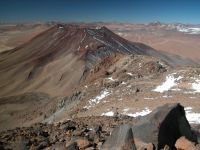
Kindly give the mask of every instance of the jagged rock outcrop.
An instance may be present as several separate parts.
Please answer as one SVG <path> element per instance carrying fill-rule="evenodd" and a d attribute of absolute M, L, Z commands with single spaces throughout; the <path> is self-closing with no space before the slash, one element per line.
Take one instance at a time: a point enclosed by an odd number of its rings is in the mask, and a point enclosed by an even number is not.
<path fill-rule="evenodd" d="M 176 140 L 182 136 L 184 136 L 191 141 L 196 142 L 197 142 L 197 138 L 196 137 L 191 130 L 191 128 L 185 116 L 185 112 L 183 107 L 179 104 L 167 104 L 163 106 L 158 108 L 150 114 L 149 115 L 145 117 L 135 125 L 132 127 L 133 131 L 134 137 L 139 139 L 147 143 L 151 143 L 152 142 L 157 148 L 158 149 L 164 148 L 165 144 L 166 145 L 170 146 L 171 149 L 175 149 L 175 144 Z"/>

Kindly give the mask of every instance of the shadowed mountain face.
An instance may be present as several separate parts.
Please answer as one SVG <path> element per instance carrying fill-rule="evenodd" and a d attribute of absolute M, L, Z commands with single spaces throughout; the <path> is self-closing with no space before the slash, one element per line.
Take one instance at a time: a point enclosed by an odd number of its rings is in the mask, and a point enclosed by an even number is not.
<path fill-rule="evenodd" d="M 33 39 L 27 43 L 14 49 L 0 54 L 0 96 L 6 96 L 19 94 L 29 92 L 43 92 L 52 95 L 66 95 L 76 87 L 86 76 L 91 69 L 99 65 L 103 62 L 107 64 L 114 63 L 116 59 L 120 57 L 120 55 L 136 54 L 157 57 L 165 61 L 172 66 L 178 66 L 193 63 L 190 61 L 181 59 L 181 58 L 167 54 L 164 54 L 153 49 L 152 48 L 140 43 L 132 43 L 118 36 L 105 27 L 99 28 L 90 28 L 85 26 L 57 25 L 38 35 Z"/>

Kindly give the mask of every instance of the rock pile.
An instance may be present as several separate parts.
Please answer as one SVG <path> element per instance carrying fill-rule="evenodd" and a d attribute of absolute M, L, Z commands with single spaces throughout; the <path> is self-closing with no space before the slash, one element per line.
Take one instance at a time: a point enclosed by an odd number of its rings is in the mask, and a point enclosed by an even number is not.
<path fill-rule="evenodd" d="M 130 117 L 121 117 L 117 119 L 113 117 L 94 117 L 78 118 L 55 124 L 36 124 L 30 127 L 24 127 L 6 131 L 0 133 L 0 149 L 16 149 L 23 150 L 27 149 L 36 150 L 44 149 L 49 150 L 55 149 L 56 150 L 90 150 L 94 149 L 109 150 L 151 150 L 158 149 L 169 150 L 173 149 L 184 150 L 196 150 L 200 149 L 197 139 L 198 139 L 197 134 L 193 132 L 185 116 L 184 108 L 179 104 L 167 104 L 158 108 L 144 118 L 136 120 Z"/>
<path fill-rule="evenodd" d="M 85 118 L 80 118 L 72 120 L 69 120 L 55 124 L 36 124 L 30 127 L 26 127 L 18 128 L 11 130 L 4 131 L 0 133 L 0 150 L 3 149 L 7 150 L 14 149 L 22 150 L 25 149 L 38 150 L 45 149 L 49 150 L 54 149 L 58 150 L 67 149 L 73 150 L 80 149 L 85 149 L 89 148 L 100 149 L 101 145 L 105 142 L 106 139 L 110 134 L 113 128 L 121 124 L 127 124 L 134 123 L 136 120 L 130 117 L 125 117 L 117 120 L 111 117 L 89 117 Z"/>

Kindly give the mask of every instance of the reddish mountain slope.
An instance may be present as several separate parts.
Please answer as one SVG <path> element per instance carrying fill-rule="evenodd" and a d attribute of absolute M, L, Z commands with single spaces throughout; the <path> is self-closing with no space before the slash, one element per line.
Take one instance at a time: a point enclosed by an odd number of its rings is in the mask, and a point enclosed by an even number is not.
<path fill-rule="evenodd" d="M 29 92 L 41 92 L 56 96 L 57 95 L 66 95 L 78 85 L 80 84 L 81 80 L 85 78 L 88 74 L 90 70 L 103 62 L 109 64 L 114 62 L 120 55 L 129 54 L 147 55 L 160 58 L 167 62 L 169 64 L 175 66 L 180 65 L 191 64 L 192 62 L 167 54 L 163 54 L 155 50 L 150 47 L 140 43 L 132 43 L 118 36 L 105 27 L 99 28 L 90 28 L 85 26 L 65 25 L 57 25 L 38 35 L 33 39 L 27 43 L 14 49 L 0 54 L 0 96 L 14 95 Z"/>

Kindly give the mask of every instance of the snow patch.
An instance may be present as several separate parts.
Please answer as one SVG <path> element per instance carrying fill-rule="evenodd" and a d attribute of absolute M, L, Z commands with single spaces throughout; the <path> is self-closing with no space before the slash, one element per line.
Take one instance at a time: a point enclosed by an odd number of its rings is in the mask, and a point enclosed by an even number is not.
<path fill-rule="evenodd" d="M 127 83 L 123 81 L 121 84 L 124 85 L 128 84 Z"/>
<path fill-rule="evenodd" d="M 90 100 L 93 102 L 97 103 L 97 104 L 103 99 L 110 94 L 107 90 L 103 91 L 102 90 L 101 94 L 96 97 L 96 98 Z"/>
<path fill-rule="evenodd" d="M 133 86 L 129 85 L 128 84 L 127 88 L 131 88 Z"/>
<path fill-rule="evenodd" d="M 81 43 L 85 40 L 86 34 L 85 34 L 81 41 Z"/>
<path fill-rule="evenodd" d="M 116 79 L 114 79 L 111 77 L 107 78 L 107 79 L 112 81 L 116 81 Z"/>
<path fill-rule="evenodd" d="M 196 27 L 177 27 L 177 29 L 180 33 L 181 32 L 189 34 L 200 34 L 200 28 Z"/>
<path fill-rule="evenodd" d="M 188 97 L 191 99 L 196 99 L 196 97 Z"/>
<path fill-rule="evenodd" d="M 192 89 L 193 89 L 195 93 L 200 93 L 200 80 L 198 79 L 196 79 L 194 84 L 193 82 L 192 85 Z"/>
<path fill-rule="evenodd" d="M 154 98 L 148 97 L 144 97 L 145 100 L 154 100 Z"/>
<path fill-rule="evenodd" d="M 98 30 L 102 28 L 100 26 L 96 26 L 95 30 L 96 29 Z"/>
<path fill-rule="evenodd" d="M 192 110 L 192 107 L 185 107 L 184 109 L 185 111 L 188 110 Z"/>
<path fill-rule="evenodd" d="M 166 79 L 165 82 L 161 85 L 156 87 L 153 91 L 162 93 L 166 91 L 169 91 L 172 87 L 176 86 L 178 81 L 184 77 L 180 76 L 179 75 L 176 79 L 173 75 L 175 74 L 171 74 L 167 76 L 166 75 Z"/>
<path fill-rule="evenodd" d="M 123 112 L 127 112 L 129 109 L 130 108 L 125 108 L 124 107 Z"/>
<path fill-rule="evenodd" d="M 133 74 L 129 72 L 127 73 L 125 73 L 131 76 L 133 76 Z"/>
<path fill-rule="evenodd" d="M 184 94 L 195 94 L 195 92 L 193 91 L 185 91 Z"/>
<path fill-rule="evenodd" d="M 172 98 L 172 96 L 170 95 L 164 95 L 161 97 L 166 98 Z"/>
<path fill-rule="evenodd" d="M 114 116 L 114 112 L 110 111 L 109 112 L 103 113 L 102 112 L 101 116 Z"/>
<path fill-rule="evenodd" d="M 140 64 L 139 62 L 139 68 L 143 67 L 142 66 L 141 62 Z"/>
<path fill-rule="evenodd" d="M 84 106 L 84 108 L 88 109 L 95 106 L 95 105 L 100 103 L 102 99 L 103 99 L 109 95 L 110 95 L 110 94 L 106 88 L 105 90 L 100 92 L 100 95 L 96 96 L 94 99 L 90 99 L 89 102 L 90 105 L 88 106 Z"/>
<path fill-rule="evenodd" d="M 192 112 L 192 107 L 185 107 L 186 117 L 189 122 L 189 123 L 194 124 L 200 124 L 200 113 L 198 113 Z"/>
<path fill-rule="evenodd" d="M 158 61 L 159 65 L 163 66 L 161 67 L 166 67 L 166 65 L 162 62 L 159 61 L 159 63 Z"/>
<path fill-rule="evenodd" d="M 174 88 L 170 90 L 174 91 L 181 91 L 181 89 L 177 88 Z"/>
<path fill-rule="evenodd" d="M 127 116 L 136 117 L 141 116 L 145 116 L 152 112 L 147 106 L 145 109 L 140 112 L 137 112 L 133 114 L 131 113 L 126 114 Z"/>

